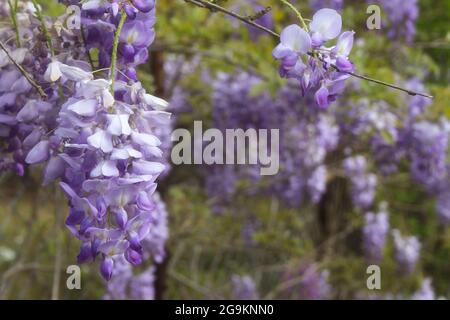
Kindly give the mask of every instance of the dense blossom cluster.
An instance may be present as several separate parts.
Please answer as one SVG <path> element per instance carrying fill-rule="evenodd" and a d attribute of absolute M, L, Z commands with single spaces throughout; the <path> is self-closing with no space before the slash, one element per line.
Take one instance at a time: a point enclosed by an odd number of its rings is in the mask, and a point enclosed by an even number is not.
<path fill-rule="evenodd" d="M 366 209 L 370 208 L 373 203 L 375 195 L 377 182 L 377 176 L 372 173 L 368 173 L 367 162 L 366 158 L 362 156 L 353 156 L 355 157 L 348 158 L 344 160 L 343 164 L 346 175 L 350 178 L 352 186 L 352 197 L 354 205 L 362 209 Z"/>
<path fill-rule="evenodd" d="M 378 213 L 369 212 L 365 214 L 365 224 L 363 228 L 363 236 L 365 251 L 368 260 L 372 262 L 380 262 L 382 258 L 383 254 L 383 250 L 386 242 L 386 238 L 389 232 L 389 218 L 386 206 L 386 203 L 382 204 Z"/>
<path fill-rule="evenodd" d="M 0 171 L 11 170 L 20 175 L 24 174 L 27 164 L 34 154 L 29 155 L 30 151 L 37 145 L 46 133 L 54 129 L 56 120 L 55 101 L 52 97 L 44 101 L 21 72 L 13 64 L 5 51 L 0 49 L 0 136 L 2 140 L 0 147 L 1 156 L 0 161 Z M 0 34 L 0 39 L 11 57 L 33 75 L 38 83 L 44 82 L 43 76 L 49 62 L 49 51 L 45 44 L 45 40 L 38 36 L 39 32 L 39 23 L 33 15 L 32 7 L 20 2 L 21 14 L 17 16 L 21 23 L 21 30 L 23 46 L 18 47 L 18 42 L 14 42 L 15 34 L 13 29 L 9 27 L 2 27 Z M 41 142 L 39 146 L 44 147 L 49 142 Z M 8 9 L 4 8 L 6 14 L 11 14 Z M 46 93 L 51 94 L 50 90 Z"/>
<path fill-rule="evenodd" d="M 332 9 L 325 8 L 316 12 L 309 26 L 309 30 L 294 24 L 287 27 L 281 32 L 280 43 L 273 51 L 274 58 L 281 61 L 280 73 L 282 77 L 298 79 L 301 90 L 304 94 L 310 90 L 314 90 L 316 104 L 321 109 L 325 109 L 343 92 L 345 80 L 350 77 L 346 72 L 355 70 L 353 64 L 348 58 L 353 46 L 354 31 L 346 31 L 341 34 L 342 24 L 342 19 L 338 12 Z M 326 43 L 338 37 L 337 43 L 333 46 L 327 48 Z"/>
<path fill-rule="evenodd" d="M 111 64 L 111 53 L 113 46 L 115 32 L 119 24 L 122 11 L 128 16 L 120 35 L 118 62 L 120 72 L 117 78 L 137 80 L 136 66 L 145 63 L 148 59 L 148 47 L 153 43 L 155 36 L 154 25 L 156 21 L 155 12 L 155 0 L 135 0 L 131 1 L 125 0 L 104 1 L 90 0 L 88 1 L 64 1 L 81 5 L 82 23 L 84 30 L 84 38 L 86 42 L 86 49 L 90 52 L 96 48 L 99 62 L 98 69 L 109 68 Z"/>
<path fill-rule="evenodd" d="M 239 166 L 223 165 L 208 167 L 206 179 L 208 194 L 218 202 L 226 202 L 230 200 L 238 187 L 238 180 L 243 178 L 251 181 L 254 186 L 245 192 L 252 192 L 255 187 L 260 191 L 274 193 L 290 206 L 299 207 L 307 197 L 313 202 L 317 203 L 325 191 L 328 174 L 325 162 L 327 154 L 336 148 L 339 138 L 339 129 L 330 116 L 319 111 L 315 108 L 302 108 L 299 103 L 301 95 L 295 87 L 291 84 L 286 85 L 279 93 L 275 99 L 265 92 L 257 95 L 252 95 L 252 88 L 261 83 L 260 79 L 246 73 L 241 73 L 234 75 L 221 75 L 213 81 L 214 92 L 213 97 L 213 127 L 223 131 L 227 129 L 280 129 L 280 172 L 271 179 L 262 179 L 259 173 L 258 165 Z M 309 95 L 306 99 L 313 100 Z"/>
<path fill-rule="evenodd" d="M 328 282 L 329 272 L 328 270 L 321 271 L 316 264 L 306 264 L 295 270 L 288 270 L 284 278 L 287 285 L 287 293 L 297 299 L 308 300 L 315 300 L 330 299 L 331 287 Z"/>
<path fill-rule="evenodd" d="M 135 276 L 132 266 L 122 257 L 115 260 L 115 273 L 111 280 L 107 283 L 106 290 L 107 291 L 104 297 L 105 300 L 153 300 L 155 295 L 154 288 L 154 266 L 150 267 L 146 270 Z"/>
<path fill-rule="evenodd" d="M 415 268 L 420 255 L 421 244 L 418 239 L 414 236 L 405 237 L 400 234 L 400 231 L 395 229 L 392 232 L 394 239 L 394 245 L 395 249 L 396 259 L 399 265 L 400 269 L 411 274 Z"/>
<path fill-rule="evenodd" d="M 147 267 L 144 271 L 137 273 L 129 262 L 121 256 L 115 256 L 114 261 L 116 266 L 114 274 L 111 279 L 107 284 L 106 289 L 105 299 L 112 299 L 153 300 L 155 295 L 154 287 L 155 275 L 155 266 Z M 165 255 L 164 247 L 165 241 L 168 237 L 167 214 L 165 206 L 158 193 L 153 193 L 152 200 L 155 204 L 155 209 L 153 213 L 155 217 L 148 236 L 144 240 L 142 244 L 144 248 L 144 258 L 149 259 L 151 256 L 158 264 Z"/>
<path fill-rule="evenodd" d="M 160 262 L 164 256 L 164 244 L 167 237 L 167 215 L 159 199 L 155 199 L 156 179 L 164 170 L 160 136 L 167 140 L 167 127 L 170 131 L 170 114 L 164 110 L 167 106 L 166 102 L 147 93 L 136 77 L 135 67 L 148 59 L 148 47 L 154 40 L 155 1 L 86 1 L 80 4 L 82 11 L 82 30 L 63 28 L 58 34 L 51 29 L 51 42 L 38 34 L 40 21 L 33 15 L 36 9 L 27 2 L 22 4 L 24 9 L 19 13 L 21 32 L 28 34 L 26 47 L 7 46 L 12 59 L 23 67 L 38 84 L 42 84 L 46 95 L 46 101 L 11 61 L 3 50 L 0 54 L 0 62 L 2 86 L 0 90 L 0 118 L 2 145 L 1 169 L 13 170 L 22 175 L 26 165 L 44 164 L 44 184 L 57 179 L 69 200 L 70 213 L 66 221 L 67 228 L 82 242 L 78 259 L 79 264 L 100 258 L 100 272 L 107 281 L 112 277 L 115 264 L 130 263 L 137 266 L 145 258 Z M 123 22 L 123 29 L 118 38 L 117 77 L 114 87 L 111 77 L 103 77 L 92 70 L 93 66 L 84 54 L 94 48 L 98 50 L 98 69 L 109 68 L 116 35 L 120 25 L 119 19 Z M 65 44 L 73 42 L 82 44 L 84 39 L 87 45 L 81 50 L 66 50 Z M 0 40 L 5 43 L 15 32 L 7 27 Z M 79 1 L 64 1 L 75 6 Z M 150 279 L 145 275 L 141 281 Z M 48 25 L 54 23 L 48 18 Z"/>

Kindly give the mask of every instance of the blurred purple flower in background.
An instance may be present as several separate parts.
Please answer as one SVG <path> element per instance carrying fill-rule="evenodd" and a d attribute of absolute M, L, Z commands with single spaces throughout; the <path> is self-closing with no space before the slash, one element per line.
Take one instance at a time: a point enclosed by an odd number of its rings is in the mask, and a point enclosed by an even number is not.
<path fill-rule="evenodd" d="M 369 212 L 365 214 L 364 218 L 365 220 L 365 224 L 363 228 L 363 237 L 365 252 L 367 258 L 369 262 L 380 262 L 383 257 L 383 250 L 385 246 L 386 238 L 388 234 L 389 230 L 389 216 L 387 210 L 387 204 L 383 202 L 380 206 L 380 209 L 378 213 Z"/>
<path fill-rule="evenodd" d="M 412 273 L 413 272 L 420 257 L 421 244 L 417 237 L 413 236 L 405 237 L 400 234 L 400 231 L 395 229 L 392 232 L 394 239 L 395 256 L 400 269 L 408 273 Z"/>
<path fill-rule="evenodd" d="M 429 278 L 425 278 L 422 282 L 421 288 L 416 292 L 414 294 L 411 299 L 414 300 L 435 300 L 435 294 L 432 285 L 432 280 Z"/>
<path fill-rule="evenodd" d="M 249 276 L 244 276 L 232 275 L 233 298 L 239 300 L 258 300 L 259 298 L 258 292 L 256 286 L 253 279 Z"/>
<path fill-rule="evenodd" d="M 407 42 L 412 42 L 416 33 L 416 21 L 419 15 L 419 8 L 417 0 L 366 0 L 370 4 L 380 4 L 386 12 L 389 26 L 388 36 L 392 39 L 403 39 Z"/>
<path fill-rule="evenodd" d="M 374 200 L 377 183 L 377 176 L 373 174 L 367 172 L 367 159 L 363 156 L 353 156 L 355 157 L 348 158 L 344 160 L 343 165 L 345 171 L 347 176 L 350 180 L 352 184 L 352 197 L 354 205 L 361 209 L 365 209 L 369 208 L 372 204 Z"/>

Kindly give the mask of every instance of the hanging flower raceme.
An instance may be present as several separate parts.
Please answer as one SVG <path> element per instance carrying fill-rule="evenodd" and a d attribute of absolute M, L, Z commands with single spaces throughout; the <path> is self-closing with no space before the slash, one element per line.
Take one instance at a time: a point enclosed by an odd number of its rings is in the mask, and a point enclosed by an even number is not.
<path fill-rule="evenodd" d="M 369 208 L 373 203 L 375 197 L 377 181 L 377 175 L 367 172 L 367 161 L 365 157 L 361 156 L 354 156 L 344 160 L 343 165 L 346 174 L 351 181 L 352 185 L 352 198 L 354 205 L 361 209 L 365 209 Z"/>
<path fill-rule="evenodd" d="M 280 76 L 287 78 L 294 78 L 299 80 L 303 94 L 310 90 L 315 91 L 315 99 L 319 108 L 326 109 L 344 89 L 344 82 L 349 76 L 346 72 L 353 72 L 354 66 L 348 57 L 352 49 L 354 33 L 353 31 L 346 31 L 341 34 L 342 24 L 341 16 L 334 9 L 320 9 L 313 17 L 308 30 L 297 25 L 290 25 L 281 32 L 279 45 L 273 50 L 274 59 L 281 61 L 280 70 Z M 329 41 L 338 38 L 337 43 L 330 47 L 325 46 Z"/>
<path fill-rule="evenodd" d="M 42 76 L 50 60 L 50 53 L 42 39 L 36 35 L 40 34 L 39 25 L 32 15 L 32 11 L 25 7 L 21 13 L 21 19 L 26 20 L 20 31 L 23 43 L 10 41 L 15 35 L 15 31 L 10 27 L 2 28 L 0 38 L 4 48 L 0 50 L 0 171 L 13 171 L 19 175 L 23 175 L 28 165 L 47 160 L 47 151 L 50 143 L 45 134 L 54 129 L 56 120 L 57 108 L 54 91 L 50 88 L 45 87 L 39 92 L 19 69 L 15 64 L 20 65 L 30 78 L 33 78 L 36 84 L 41 84 L 45 81 Z M 46 101 L 43 100 L 42 94 L 47 94 Z"/>
<path fill-rule="evenodd" d="M 100 255 L 101 261 L 101 273 L 108 281 L 112 275 L 114 263 L 114 257 L 121 256 L 134 265 L 141 264 L 143 257 L 142 242 L 149 233 L 155 219 L 154 211 L 155 207 L 152 196 L 156 188 L 155 180 L 165 167 L 157 160 L 163 156 L 159 147 L 162 142 L 152 133 L 156 127 L 167 125 L 171 114 L 160 110 L 168 105 L 162 100 L 147 94 L 139 83 L 128 84 L 120 81 L 116 84 L 115 91 L 120 93 L 122 100 L 115 100 L 109 91 L 110 82 L 104 79 L 93 79 L 93 75 L 80 69 L 73 67 L 69 70 L 80 77 L 74 83 L 75 92 L 62 106 L 58 119 L 59 125 L 52 138 L 60 144 L 54 151 L 45 171 L 45 178 L 47 182 L 61 177 L 61 185 L 69 200 L 71 211 L 66 223 L 71 231 L 82 243 L 78 259 L 80 263 L 90 261 Z M 69 67 L 56 61 L 49 69 L 51 73 L 58 69 L 65 70 Z"/>
<path fill-rule="evenodd" d="M 395 254 L 396 259 L 400 270 L 409 273 L 413 272 L 420 257 L 420 253 L 421 245 L 417 237 L 413 236 L 406 237 L 401 235 L 400 231 L 395 229 L 392 232 L 394 240 Z"/>
<path fill-rule="evenodd" d="M 380 211 L 377 213 L 369 212 L 365 214 L 365 224 L 363 230 L 363 236 L 365 252 L 367 258 L 369 262 L 380 262 L 383 256 L 383 251 L 389 230 L 389 218 L 387 210 L 387 204 L 383 203 L 380 207 Z"/>
<path fill-rule="evenodd" d="M 154 274 L 155 270 L 154 266 L 147 268 L 141 273 L 135 273 L 132 266 L 123 256 L 120 255 L 113 258 L 115 267 L 115 273 L 110 281 L 106 284 L 106 290 L 105 299 L 122 299 L 145 300 L 153 300 L 155 295 L 154 284 Z M 164 255 L 164 248 L 165 242 L 168 236 L 167 223 L 167 213 L 164 202 L 162 202 L 158 193 L 154 193 L 152 197 L 155 205 L 155 209 L 152 213 L 153 217 L 151 223 L 152 225 L 149 233 L 143 241 L 143 246 L 144 258 L 152 257 L 156 262 L 160 262 Z"/>

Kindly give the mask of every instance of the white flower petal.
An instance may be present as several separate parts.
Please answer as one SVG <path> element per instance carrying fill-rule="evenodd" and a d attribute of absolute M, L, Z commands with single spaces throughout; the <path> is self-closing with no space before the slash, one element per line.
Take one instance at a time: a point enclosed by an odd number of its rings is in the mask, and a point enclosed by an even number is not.
<path fill-rule="evenodd" d="M 46 71 L 44 75 L 44 79 L 49 82 L 54 82 L 60 79 L 62 75 L 62 73 L 60 69 L 60 62 L 56 61 L 52 61 L 48 66 Z"/>
<path fill-rule="evenodd" d="M 129 125 L 129 115 L 125 114 L 118 114 L 114 115 L 107 115 L 107 116 L 109 123 L 107 130 L 110 133 L 117 136 L 124 135 L 130 135 L 131 133 L 131 129 Z"/>
<path fill-rule="evenodd" d="M 96 133 L 88 137 L 87 140 L 88 144 L 93 147 L 101 150 L 106 153 L 110 153 L 113 149 L 112 138 L 111 134 L 103 130 L 98 130 Z"/>
<path fill-rule="evenodd" d="M 308 33 L 297 25 L 293 24 L 285 28 L 281 33 L 280 37 L 281 43 L 284 47 L 288 48 L 297 53 L 304 54 L 308 52 L 311 47 L 311 39 Z"/>
<path fill-rule="evenodd" d="M 342 27 L 342 19 L 338 12 L 332 9 L 325 8 L 318 11 L 314 14 L 313 19 L 310 25 L 311 32 L 316 32 L 322 35 L 324 40 L 330 40 L 336 38 L 340 34 Z"/>
<path fill-rule="evenodd" d="M 74 104 L 68 106 L 68 110 L 69 110 L 81 116 L 86 117 L 91 117 L 95 115 L 97 110 L 98 102 L 96 99 L 85 99 L 74 103 Z"/>

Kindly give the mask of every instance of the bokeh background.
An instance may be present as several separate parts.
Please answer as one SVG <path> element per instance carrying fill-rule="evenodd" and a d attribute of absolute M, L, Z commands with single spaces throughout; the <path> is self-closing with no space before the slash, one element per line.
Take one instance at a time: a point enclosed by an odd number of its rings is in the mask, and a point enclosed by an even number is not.
<path fill-rule="evenodd" d="M 424 101 L 385 87 L 354 79 L 348 80 L 346 92 L 320 119 L 308 116 L 306 110 L 315 104 L 309 97 L 302 98 L 297 87 L 280 78 L 271 52 L 277 43 L 273 38 L 241 24 L 219 13 L 213 13 L 178 0 L 167 1 L 159 0 L 157 6 L 157 41 L 152 45 L 150 62 L 140 69 L 140 78 L 148 90 L 170 101 L 174 128 L 192 129 L 194 120 L 202 120 L 205 126 L 217 128 L 279 128 L 282 136 L 282 162 L 280 175 L 262 178 L 257 175 L 258 168 L 241 166 L 174 166 L 161 178 L 158 190 L 166 206 L 169 232 L 165 259 L 156 266 L 146 285 L 153 288 L 156 299 L 374 299 L 445 298 L 450 296 L 450 232 L 445 219 L 445 210 L 450 210 L 450 194 L 435 196 L 413 177 L 411 161 L 402 152 L 396 132 L 408 126 L 407 118 L 412 106 L 425 109 L 418 120 L 438 124 L 450 116 L 450 30 L 450 0 L 393 1 L 291 1 L 309 19 L 319 6 L 335 6 L 342 13 L 344 29 L 356 31 L 355 44 L 351 57 L 359 72 L 389 82 L 430 93 L 435 97 L 432 101 Z M 82 290 L 66 289 L 66 266 L 76 263 L 78 244 L 63 224 L 68 212 L 66 201 L 56 186 L 41 187 L 41 170 L 30 170 L 23 179 L 4 172 L 0 177 L 0 299 L 102 299 L 108 292 L 95 264 L 82 265 Z M 278 32 L 291 23 L 297 23 L 295 15 L 278 0 L 238 1 L 215 1 L 241 14 L 252 16 Z M 389 226 L 374 226 L 385 239 L 381 257 L 375 259 L 382 271 L 382 290 L 369 291 L 366 286 L 366 269 L 372 262 L 366 222 L 368 212 L 387 212 Z M 382 30 L 366 30 L 367 3 L 377 3 L 382 10 Z M 363 157 L 365 168 L 360 177 L 345 170 L 345 158 Z M 54 1 L 40 1 L 46 13 L 56 16 L 64 9 Z M 435 139 L 431 138 L 423 146 L 448 158 L 448 149 L 435 151 Z M 394 234 L 396 228 L 404 238 L 413 236 L 420 244 L 420 250 L 413 242 L 403 243 Z M 367 206 L 358 206 L 358 197 L 370 196 L 372 187 L 373 201 Z M 147 264 L 134 270 L 136 276 L 149 268 Z M 262 17 L 258 12 L 268 6 L 272 9 Z M 371 187 L 369 175 L 376 176 L 376 184 Z M 362 185 L 357 191 L 354 185 L 359 177 Z M 379 241 L 374 230 L 373 246 Z M 166 148 L 170 152 L 169 131 Z M 374 140 L 381 138 L 383 142 L 377 145 Z"/>

